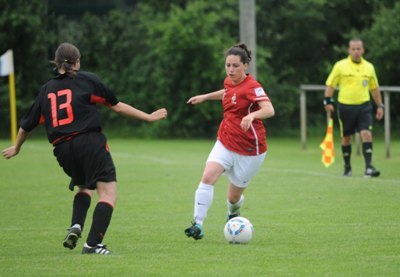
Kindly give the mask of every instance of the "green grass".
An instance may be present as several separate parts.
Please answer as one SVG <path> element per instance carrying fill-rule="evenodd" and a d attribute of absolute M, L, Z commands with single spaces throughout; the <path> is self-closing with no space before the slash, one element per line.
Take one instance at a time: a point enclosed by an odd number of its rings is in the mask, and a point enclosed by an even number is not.
<path fill-rule="evenodd" d="M 84 239 L 79 242 L 79 247 L 72 251 L 63 248 L 61 243 L 70 221 L 73 194 L 67 188 L 68 180 L 52 155 L 52 147 L 44 140 L 27 141 L 20 155 L 10 160 L 0 159 L 0 231 L 0 276 L 259 276 L 400 276 L 400 141 L 392 141 L 392 158 L 384 158 L 384 143 L 379 141 L 374 144 L 374 163 L 383 173 L 378 179 L 363 179 L 363 157 L 353 155 L 353 178 L 342 177 L 342 159 L 337 145 L 335 164 L 326 169 L 320 161 L 319 140 L 308 141 L 308 150 L 301 150 L 299 140 L 271 138 L 269 142 L 270 148 L 266 161 L 246 192 L 242 215 L 250 219 L 255 227 L 255 236 L 249 245 L 230 245 L 224 240 L 223 231 L 226 214 L 225 198 L 226 192 L 226 176 L 221 177 L 216 186 L 213 205 L 204 226 L 205 236 L 201 242 L 186 238 L 182 231 L 190 224 L 193 213 L 193 196 L 203 170 L 204 163 L 214 142 L 210 141 L 171 140 L 167 141 L 115 139 L 109 141 L 118 174 L 118 201 L 111 224 L 104 242 L 114 252 L 113 256 L 82 256 L 80 252 Z M 0 149 L 7 147 L 8 141 L 0 141 Z M 87 236 L 88 228 L 84 228 L 83 237 Z M 90 215 L 85 226 L 91 223 Z M 93 211 L 94 198 L 89 215 Z"/>

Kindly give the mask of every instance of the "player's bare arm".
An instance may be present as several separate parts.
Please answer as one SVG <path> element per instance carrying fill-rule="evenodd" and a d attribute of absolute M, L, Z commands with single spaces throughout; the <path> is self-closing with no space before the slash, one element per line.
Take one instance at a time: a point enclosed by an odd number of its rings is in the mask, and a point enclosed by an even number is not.
<path fill-rule="evenodd" d="M 191 97 L 187 102 L 187 104 L 192 104 L 194 105 L 199 104 L 207 100 L 222 100 L 225 89 L 220 89 L 222 90 L 215 91 L 210 93 L 204 94 L 199 95 Z"/>
<path fill-rule="evenodd" d="M 249 114 L 242 119 L 241 124 L 241 128 L 245 131 L 247 131 L 250 127 L 254 119 L 266 119 L 274 116 L 275 112 L 272 103 L 269 101 L 261 101 L 257 102 L 260 107 L 260 109 L 256 111 Z"/>
<path fill-rule="evenodd" d="M 157 121 L 163 119 L 167 117 L 167 111 L 165 108 L 159 109 L 149 114 L 122 102 L 120 102 L 110 108 L 115 112 L 124 116 L 129 117 L 136 118 L 145 121 L 152 122 Z"/>
<path fill-rule="evenodd" d="M 371 90 L 371 94 L 373 99 L 377 106 L 376 117 L 377 120 L 381 120 L 382 119 L 384 115 L 384 111 L 383 106 L 381 94 L 379 87 L 375 88 L 377 89 Z"/>
<path fill-rule="evenodd" d="M 29 132 L 26 132 L 24 129 L 20 128 L 18 132 L 15 145 L 2 150 L 2 154 L 5 159 L 9 159 L 17 155 L 19 152 L 22 146 L 29 134 Z"/>

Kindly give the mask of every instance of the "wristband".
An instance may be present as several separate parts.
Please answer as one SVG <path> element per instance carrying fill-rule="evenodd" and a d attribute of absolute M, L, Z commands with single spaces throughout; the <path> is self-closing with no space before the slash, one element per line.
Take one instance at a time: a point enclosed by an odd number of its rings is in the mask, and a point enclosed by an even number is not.
<path fill-rule="evenodd" d="M 333 105 L 334 103 L 334 101 L 332 97 L 325 97 L 323 101 L 323 104 L 326 105 Z"/>
<path fill-rule="evenodd" d="M 384 109 L 384 104 L 380 104 L 379 106 L 378 104 L 378 108 L 380 108 Z"/>

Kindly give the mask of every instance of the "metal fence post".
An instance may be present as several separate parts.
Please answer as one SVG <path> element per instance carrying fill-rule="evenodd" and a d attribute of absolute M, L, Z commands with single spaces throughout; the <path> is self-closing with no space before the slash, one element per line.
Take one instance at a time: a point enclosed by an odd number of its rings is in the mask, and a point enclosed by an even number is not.
<path fill-rule="evenodd" d="M 300 115 L 301 135 L 301 144 L 303 149 L 306 149 L 307 147 L 306 143 L 307 141 L 307 137 L 306 118 L 306 94 L 304 90 L 300 90 Z"/>
<path fill-rule="evenodd" d="M 384 106 L 385 104 L 384 113 L 384 124 L 385 138 L 386 154 L 386 158 L 390 158 L 390 135 L 391 137 L 390 128 L 390 93 L 386 91 L 384 91 Z"/>

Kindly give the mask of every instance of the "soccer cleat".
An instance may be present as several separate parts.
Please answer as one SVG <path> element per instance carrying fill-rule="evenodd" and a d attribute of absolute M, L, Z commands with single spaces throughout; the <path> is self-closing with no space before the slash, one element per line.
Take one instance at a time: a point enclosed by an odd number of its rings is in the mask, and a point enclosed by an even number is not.
<path fill-rule="evenodd" d="M 85 244 L 82 250 L 82 254 L 93 254 L 106 255 L 111 254 L 111 251 L 110 251 L 106 249 L 106 245 L 100 244 L 95 245 L 97 246 L 91 247 L 86 243 Z"/>
<path fill-rule="evenodd" d="M 237 213 L 228 214 L 227 221 L 227 222 L 231 219 L 237 217 L 241 216 L 240 215 L 240 212 L 235 212 Z"/>
<path fill-rule="evenodd" d="M 343 176 L 350 177 L 352 176 L 352 172 L 351 167 L 350 165 L 345 165 L 344 169 L 344 173 Z"/>
<path fill-rule="evenodd" d="M 368 167 L 365 171 L 364 177 L 367 178 L 378 177 L 380 175 L 380 171 L 376 169 L 372 166 Z"/>
<path fill-rule="evenodd" d="M 194 223 L 184 231 L 187 237 L 191 237 L 196 240 L 202 239 L 204 235 L 203 233 L 202 226 L 199 224 Z"/>
<path fill-rule="evenodd" d="M 63 245 L 65 248 L 74 249 L 76 246 L 78 240 L 81 236 L 81 228 L 79 224 L 75 224 L 75 225 L 69 228 L 68 227 L 68 231 L 67 235 L 63 241 Z"/>

